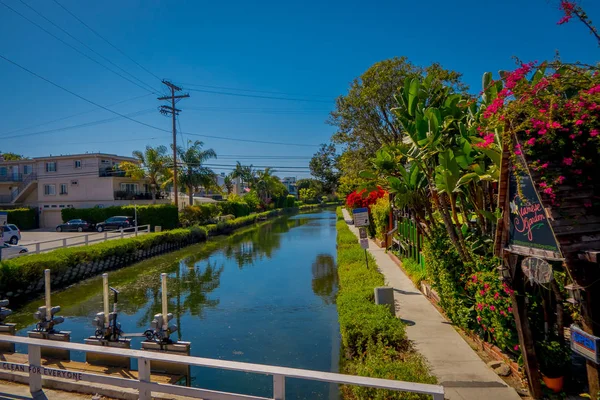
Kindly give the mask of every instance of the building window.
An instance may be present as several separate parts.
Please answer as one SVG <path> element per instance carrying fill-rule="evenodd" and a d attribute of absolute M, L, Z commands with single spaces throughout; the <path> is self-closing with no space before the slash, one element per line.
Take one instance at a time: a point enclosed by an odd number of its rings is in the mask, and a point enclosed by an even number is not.
<path fill-rule="evenodd" d="M 66 184 L 60 184 L 60 195 L 64 195 L 68 194 L 68 185 Z"/>
<path fill-rule="evenodd" d="M 82 164 L 81 165 L 81 160 L 75 160 L 74 163 L 74 167 L 77 169 L 81 168 Z"/>
<path fill-rule="evenodd" d="M 72 180 L 71 183 L 72 186 L 78 186 L 78 180 Z"/>
<path fill-rule="evenodd" d="M 0 176 L 6 176 L 7 174 L 7 167 L 0 167 Z"/>
<path fill-rule="evenodd" d="M 112 162 L 109 160 L 101 160 L 101 164 L 109 164 Z"/>
<path fill-rule="evenodd" d="M 45 164 L 45 168 L 46 172 L 55 172 L 57 171 L 57 167 L 56 162 L 46 162 Z"/>
<path fill-rule="evenodd" d="M 137 183 L 121 183 L 121 190 L 127 192 L 133 193 L 137 193 L 138 191 L 138 187 L 139 187 Z"/>
<path fill-rule="evenodd" d="M 48 184 L 50 185 L 44 185 L 44 194 L 47 195 L 56 195 L 56 185 L 52 184 Z"/>
<path fill-rule="evenodd" d="M 23 168 L 23 173 L 24 175 L 28 175 L 32 173 L 32 166 L 30 165 L 24 165 Z"/>

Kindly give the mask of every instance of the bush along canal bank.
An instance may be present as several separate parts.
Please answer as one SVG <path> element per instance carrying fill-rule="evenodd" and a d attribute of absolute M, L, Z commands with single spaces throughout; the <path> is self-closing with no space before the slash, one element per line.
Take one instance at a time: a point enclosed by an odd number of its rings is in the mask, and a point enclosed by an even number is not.
<path fill-rule="evenodd" d="M 42 254 L 35 254 L 0 262 L 0 298 L 10 299 L 11 304 L 20 304 L 43 292 L 44 284 L 43 270 L 48 269 L 52 270 L 52 288 L 58 289 L 110 270 L 115 270 L 152 257 L 179 249 L 189 245 L 206 241 L 208 237 L 226 234 L 259 221 L 294 212 L 307 211 L 322 208 L 322 205 L 304 205 L 297 208 L 278 209 L 225 221 L 210 225 L 176 229 L 130 238 L 113 240 L 88 246 L 65 248 Z"/>
<path fill-rule="evenodd" d="M 403 323 L 386 306 L 374 304 L 374 288 L 384 285 L 384 277 L 378 270 L 374 259 L 369 255 L 369 267 L 365 262 L 365 252 L 358 243 L 356 236 L 351 232 L 343 218 L 341 208 L 337 209 L 337 257 L 339 281 L 339 289 L 337 297 L 337 304 L 342 342 L 341 372 L 354 375 L 424 383 L 436 383 L 436 379 L 431 375 L 423 358 L 413 350 L 406 336 Z M 425 399 L 429 396 L 358 387 L 343 387 L 342 392 L 345 399 L 375 400 L 392 399 Z"/>

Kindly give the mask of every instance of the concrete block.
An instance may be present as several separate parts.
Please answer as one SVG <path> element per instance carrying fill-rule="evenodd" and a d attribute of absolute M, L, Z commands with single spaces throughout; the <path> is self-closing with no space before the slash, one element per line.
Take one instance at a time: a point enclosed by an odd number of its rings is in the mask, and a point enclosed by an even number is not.
<path fill-rule="evenodd" d="M 0 335 L 4 335 L 15 336 L 16 329 L 16 324 L 8 323 L 0 325 Z M 15 343 L 0 342 L 0 353 L 15 353 Z"/>
<path fill-rule="evenodd" d="M 130 369 L 130 358 L 125 356 L 118 356 L 100 353 L 86 352 L 86 362 L 92 365 L 112 367 L 120 367 Z M 121 339 L 116 342 L 98 339 L 94 337 L 90 337 L 84 340 L 84 343 L 90 345 L 124 349 L 131 349 L 131 339 Z"/>
<path fill-rule="evenodd" d="M 31 338 L 57 341 L 66 342 L 70 342 L 70 336 L 71 332 L 67 331 L 61 331 L 56 333 L 52 333 L 33 331 L 28 331 L 28 337 Z M 41 350 L 41 356 L 48 359 L 55 360 L 70 361 L 70 350 L 66 350 L 42 347 Z"/>
<path fill-rule="evenodd" d="M 177 341 L 170 344 L 166 344 L 149 341 L 144 341 L 142 344 L 142 350 L 164 353 L 190 356 L 190 342 Z M 151 372 L 162 373 L 177 375 L 182 375 L 186 377 L 186 383 L 189 387 L 190 381 L 190 368 L 189 364 L 174 363 L 151 360 Z"/>
<path fill-rule="evenodd" d="M 388 306 L 393 315 L 395 313 L 394 294 L 392 287 L 377 287 L 374 289 L 375 299 L 375 304 Z"/>

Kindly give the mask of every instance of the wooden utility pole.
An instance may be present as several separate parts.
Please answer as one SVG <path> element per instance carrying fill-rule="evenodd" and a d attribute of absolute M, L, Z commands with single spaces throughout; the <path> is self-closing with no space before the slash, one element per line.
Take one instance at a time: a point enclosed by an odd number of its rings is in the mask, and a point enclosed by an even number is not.
<path fill-rule="evenodd" d="M 167 100 L 171 100 L 171 106 L 163 105 L 160 108 L 160 112 L 164 115 L 172 115 L 172 130 L 173 168 L 173 181 L 174 201 L 176 206 L 179 207 L 178 198 L 177 173 L 177 155 L 176 132 L 176 117 L 181 110 L 175 108 L 176 99 L 188 98 L 190 94 L 175 95 L 175 93 L 183 89 L 168 81 L 164 80 L 161 82 L 170 89 L 172 95 L 160 97 L 157 99 L 162 101 Z"/>

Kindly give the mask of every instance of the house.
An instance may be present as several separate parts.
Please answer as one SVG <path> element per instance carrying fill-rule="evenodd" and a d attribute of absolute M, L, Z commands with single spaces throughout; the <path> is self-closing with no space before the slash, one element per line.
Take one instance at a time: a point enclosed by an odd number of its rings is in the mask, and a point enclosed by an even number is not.
<path fill-rule="evenodd" d="M 126 177 L 124 171 L 117 169 L 118 164 L 124 161 L 137 162 L 134 158 L 102 153 L 81 154 L 40 157 L 15 161 L 0 160 L 0 206 L 24 206 L 37 208 L 40 214 L 40 227 L 51 228 L 62 222 L 60 210 L 67 207 L 84 208 L 131 204 L 135 200 L 136 204 L 148 204 L 153 201 L 147 182 Z M 156 202 L 168 202 L 168 199 L 160 199 Z"/>
<path fill-rule="evenodd" d="M 292 195 L 298 198 L 298 192 L 296 182 L 296 178 L 294 177 L 284 177 L 281 181 L 284 186 L 285 186 L 291 196 Z"/>

